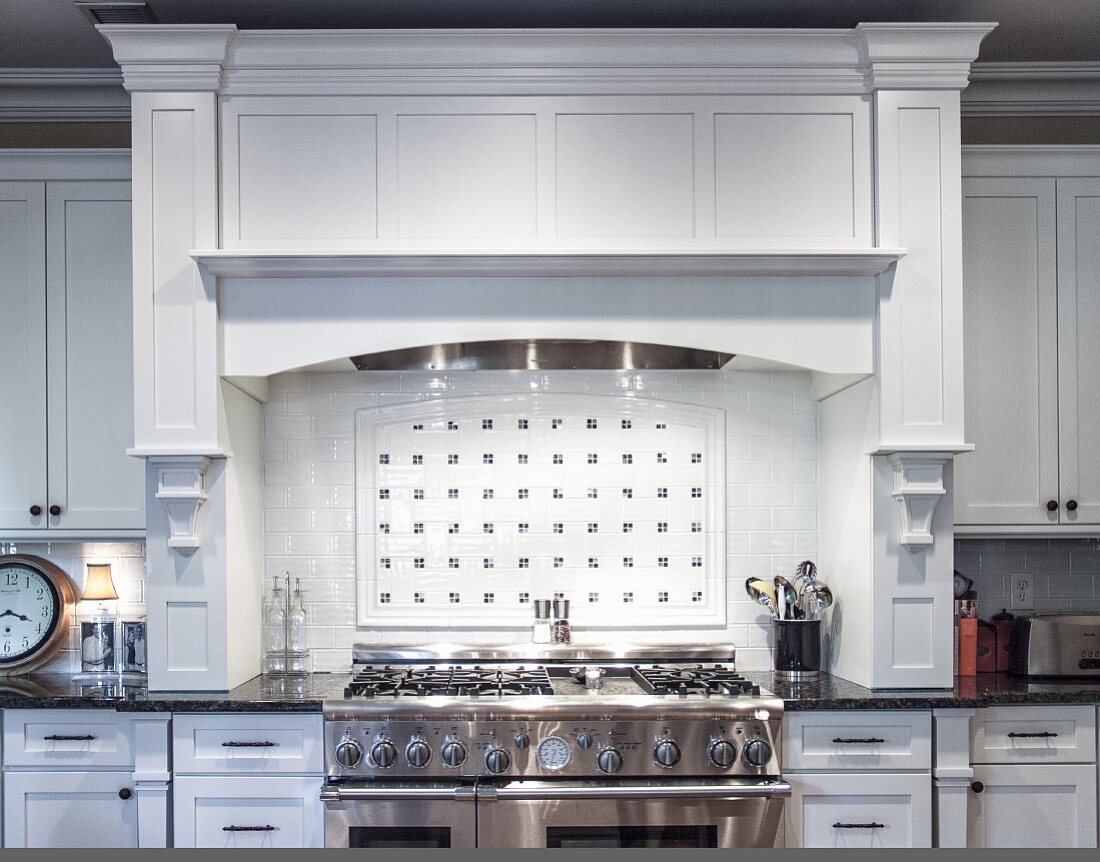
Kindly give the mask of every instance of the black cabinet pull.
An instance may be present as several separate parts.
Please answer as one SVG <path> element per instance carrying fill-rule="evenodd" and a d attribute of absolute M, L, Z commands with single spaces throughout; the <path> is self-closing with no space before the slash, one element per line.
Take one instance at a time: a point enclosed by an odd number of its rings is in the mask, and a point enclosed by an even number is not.
<path fill-rule="evenodd" d="M 833 824 L 833 829 L 864 829 L 885 828 L 885 824 L 872 821 L 868 823 L 850 823 L 838 822 Z"/>
<path fill-rule="evenodd" d="M 1077 511 L 1078 506 L 1078 502 L 1072 499 L 1066 502 L 1066 509 L 1071 512 Z"/>
<path fill-rule="evenodd" d="M 865 738 L 843 738 L 837 737 L 832 740 L 833 743 L 840 744 L 881 744 L 885 742 L 884 739 L 875 737 Z"/>
<path fill-rule="evenodd" d="M 228 741 L 221 743 L 222 747 L 233 748 L 249 748 L 276 747 L 278 743 L 267 741 L 244 742 L 236 741 Z"/>
<path fill-rule="evenodd" d="M 263 832 L 276 831 L 277 827 L 272 825 L 254 826 L 245 826 L 229 825 L 222 827 L 222 831 L 229 832 Z"/>
<path fill-rule="evenodd" d="M 59 516 L 62 512 L 61 506 L 54 504 L 49 507 L 49 511 L 50 515 L 55 517 Z"/>
<path fill-rule="evenodd" d="M 1059 506 L 1058 502 L 1055 500 L 1051 500 L 1047 502 L 1046 507 L 1049 512 L 1054 512 L 1058 510 Z"/>
<path fill-rule="evenodd" d="M 35 504 L 30 507 L 29 511 L 31 515 L 36 517 L 41 515 L 42 511 L 42 506 Z"/>
<path fill-rule="evenodd" d="M 123 800 L 127 800 L 131 798 L 132 794 L 132 790 L 128 788 L 121 788 L 118 793 L 119 798 Z"/>
<path fill-rule="evenodd" d="M 974 781 L 971 785 L 971 789 L 974 793 L 979 794 L 984 791 L 984 784 L 980 781 Z"/>
<path fill-rule="evenodd" d="M 1053 738 L 1058 736 L 1058 733 L 1045 731 L 1043 732 L 1010 732 L 1006 735 L 1010 738 Z"/>
<path fill-rule="evenodd" d="M 91 741 L 97 738 L 93 735 L 59 735 L 55 734 L 42 737 L 46 741 Z"/>

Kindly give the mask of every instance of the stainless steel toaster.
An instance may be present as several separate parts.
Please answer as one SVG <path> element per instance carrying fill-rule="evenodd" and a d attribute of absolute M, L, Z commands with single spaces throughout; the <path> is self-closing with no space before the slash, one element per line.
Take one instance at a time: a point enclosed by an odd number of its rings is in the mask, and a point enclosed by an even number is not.
<path fill-rule="evenodd" d="M 1028 676 L 1100 676 L 1100 614 L 1041 614 L 1016 619 L 1010 636 L 1008 667 L 1010 673 Z"/>

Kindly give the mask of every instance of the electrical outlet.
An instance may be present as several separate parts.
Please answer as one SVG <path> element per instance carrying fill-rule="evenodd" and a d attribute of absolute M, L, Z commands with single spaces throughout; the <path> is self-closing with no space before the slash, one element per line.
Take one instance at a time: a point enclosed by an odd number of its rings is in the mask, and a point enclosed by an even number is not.
<path fill-rule="evenodd" d="M 1010 606 L 1011 610 L 1034 610 L 1034 580 L 1032 576 L 1027 574 L 1018 573 L 1011 576 Z"/>

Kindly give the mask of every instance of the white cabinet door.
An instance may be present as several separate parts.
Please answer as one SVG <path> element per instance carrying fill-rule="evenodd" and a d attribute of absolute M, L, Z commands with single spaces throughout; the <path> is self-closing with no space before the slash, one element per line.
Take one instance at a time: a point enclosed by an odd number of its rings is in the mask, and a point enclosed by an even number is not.
<path fill-rule="evenodd" d="M 788 774 L 794 792 L 785 805 L 786 844 L 790 847 L 841 848 L 931 847 L 932 779 L 929 773 L 892 774 L 888 773 Z"/>
<path fill-rule="evenodd" d="M 1085 847 L 1095 848 L 1097 842 L 1096 769 L 1094 765 L 975 765 L 967 809 L 967 847 L 1004 848 L 1039 847 L 1046 848 Z"/>
<path fill-rule="evenodd" d="M 955 519 L 957 524 L 995 524 L 1044 525 L 1059 523 L 1059 511 L 1048 512 L 1047 501 L 1058 501 L 1058 322 L 1055 179 L 1047 178 L 963 179 L 965 381 L 967 438 L 977 449 L 955 459 Z"/>
<path fill-rule="evenodd" d="M 133 408 L 131 202 L 130 184 L 125 182 L 48 182 L 46 203 L 48 343 L 48 504 L 60 507 L 61 515 L 50 518 L 50 527 L 81 530 L 112 529 L 144 529 L 144 462 L 125 454 L 133 439 Z"/>
<path fill-rule="evenodd" d="M 44 183 L 0 182 L 0 359 L 0 529 L 28 529 L 47 527 L 46 473 L 46 347 Z M 41 508 L 38 516 L 30 514 L 32 505 Z"/>
<path fill-rule="evenodd" d="M 197 776 L 179 776 L 174 780 L 174 847 L 269 848 L 315 848 L 324 846 L 324 811 L 319 795 L 323 777 Z"/>
<path fill-rule="evenodd" d="M 8 772 L 4 774 L 3 808 L 4 812 L 4 848 L 90 847 L 138 847 L 138 807 L 130 772 L 55 772 Z"/>
<path fill-rule="evenodd" d="M 1063 523 L 1100 524 L 1100 395 L 1100 224 L 1100 179 L 1057 179 L 1058 239 L 1058 330 L 1060 453 L 1060 516 Z"/>

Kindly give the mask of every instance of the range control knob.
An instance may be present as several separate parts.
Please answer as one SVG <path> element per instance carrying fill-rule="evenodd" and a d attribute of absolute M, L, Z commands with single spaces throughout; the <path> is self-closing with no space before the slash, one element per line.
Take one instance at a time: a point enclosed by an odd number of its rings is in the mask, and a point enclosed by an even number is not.
<path fill-rule="evenodd" d="M 623 765 L 623 758 L 621 753 L 617 749 L 609 747 L 604 747 L 597 752 L 596 759 L 596 763 L 599 770 L 606 774 L 611 774 L 619 772 Z"/>
<path fill-rule="evenodd" d="M 663 738 L 655 743 L 653 750 L 653 757 L 655 762 L 659 765 L 666 768 L 674 766 L 680 761 L 681 755 L 681 751 L 679 745 L 673 740 L 669 738 Z"/>
<path fill-rule="evenodd" d="M 422 768 L 427 765 L 431 758 L 432 754 L 431 748 L 427 743 L 420 739 L 413 739 L 407 746 L 405 750 L 405 756 L 410 765 L 416 768 Z"/>
<path fill-rule="evenodd" d="M 530 738 L 526 733 L 518 732 L 513 736 L 513 742 L 516 748 L 520 750 L 523 750 L 529 747 L 530 743 Z"/>
<path fill-rule="evenodd" d="M 771 758 L 773 753 L 771 745 L 763 739 L 758 738 L 754 738 L 745 743 L 742 755 L 745 764 L 751 767 L 759 768 L 767 765 Z"/>
<path fill-rule="evenodd" d="M 582 749 L 587 749 L 591 747 L 593 743 L 593 739 L 589 734 L 583 733 L 578 733 L 575 738 L 577 745 Z"/>
<path fill-rule="evenodd" d="M 387 740 L 380 740 L 373 745 L 370 750 L 370 758 L 374 765 L 380 768 L 388 768 L 393 765 L 397 757 L 397 750 L 393 743 Z"/>
<path fill-rule="evenodd" d="M 719 768 L 728 769 L 736 762 L 736 747 L 734 743 L 727 739 L 722 738 L 714 740 L 710 745 L 708 752 L 710 761 Z"/>
<path fill-rule="evenodd" d="M 334 752 L 335 759 L 340 766 L 346 768 L 353 768 L 361 761 L 363 752 L 362 748 L 357 742 L 345 737 L 336 746 Z"/>
<path fill-rule="evenodd" d="M 441 756 L 445 764 L 450 767 L 459 767 L 466 761 L 468 752 L 466 746 L 461 742 L 457 740 L 451 740 L 444 743 L 441 749 Z"/>
<path fill-rule="evenodd" d="M 504 773 L 511 766 L 511 756 L 502 748 L 496 747 L 488 750 L 485 755 L 485 763 L 486 767 L 490 773 L 497 775 Z"/>

